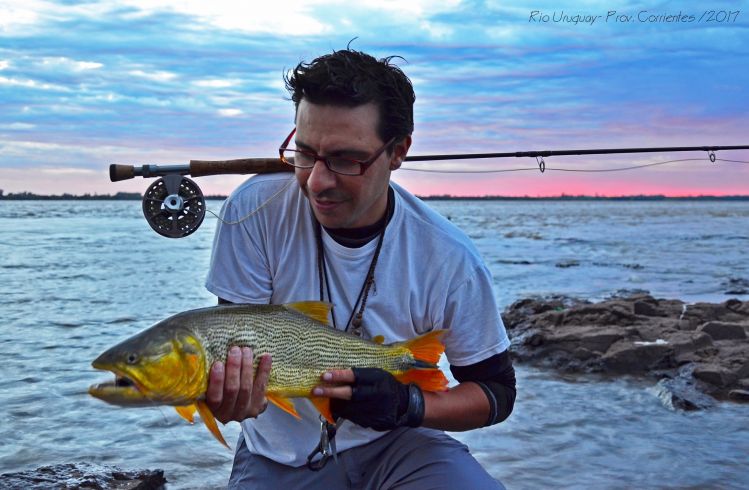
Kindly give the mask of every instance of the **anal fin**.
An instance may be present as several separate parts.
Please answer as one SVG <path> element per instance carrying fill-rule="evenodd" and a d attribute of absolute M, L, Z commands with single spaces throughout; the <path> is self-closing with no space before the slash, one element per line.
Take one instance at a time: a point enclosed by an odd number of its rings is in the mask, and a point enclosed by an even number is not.
<path fill-rule="evenodd" d="M 330 406 L 330 398 L 324 397 L 310 397 L 310 400 L 316 408 L 330 424 L 335 424 L 335 420 L 332 414 Z"/>
<path fill-rule="evenodd" d="M 216 423 L 216 421 L 210 409 L 203 400 L 198 400 L 196 403 L 198 413 L 199 413 L 201 418 L 213 436 L 228 449 L 232 450 L 223 437 Z"/>
<path fill-rule="evenodd" d="M 177 413 L 191 424 L 195 423 L 194 422 L 194 414 L 197 408 L 193 403 L 192 405 L 182 406 L 176 406 L 175 409 Z"/>
<path fill-rule="evenodd" d="M 270 403 L 273 403 L 274 405 L 298 419 L 301 419 L 300 415 L 299 415 L 294 406 L 293 402 L 287 397 L 282 396 L 277 394 L 266 393 L 266 397 Z"/>

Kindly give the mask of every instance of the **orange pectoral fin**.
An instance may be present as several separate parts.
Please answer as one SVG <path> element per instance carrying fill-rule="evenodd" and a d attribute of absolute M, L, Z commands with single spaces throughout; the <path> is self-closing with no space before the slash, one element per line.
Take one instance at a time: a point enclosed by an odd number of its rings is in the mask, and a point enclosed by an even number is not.
<path fill-rule="evenodd" d="M 420 387 L 422 390 L 431 392 L 442 391 L 446 391 L 449 383 L 443 372 L 436 368 L 434 369 L 411 369 L 401 374 L 395 375 L 396 379 L 402 383 L 406 384 L 413 383 Z"/>
<path fill-rule="evenodd" d="M 216 423 L 216 421 L 209 407 L 201 399 L 196 403 L 198 412 L 201 418 L 213 436 L 228 449 L 232 450 L 223 437 Z"/>
<path fill-rule="evenodd" d="M 282 396 L 277 394 L 266 393 L 266 397 L 269 401 L 282 410 L 290 414 L 296 418 L 301 419 L 300 415 L 299 415 L 294 406 L 293 402 L 287 397 Z"/>
<path fill-rule="evenodd" d="M 194 414 L 196 410 L 196 406 L 194 405 L 183 406 L 179 406 L 175 407 L 176 412 L 183 418 L 191 424 L 195 423 L 194 422 Z"/>
<path fill-rule="evenodd" d="M 330 398 L 324 397 L 310 397 L 310 400 L 316 408 L 330 424 L 335 424 L 335 420 L 333 417 L 332 412 L 330 406 Z"/>

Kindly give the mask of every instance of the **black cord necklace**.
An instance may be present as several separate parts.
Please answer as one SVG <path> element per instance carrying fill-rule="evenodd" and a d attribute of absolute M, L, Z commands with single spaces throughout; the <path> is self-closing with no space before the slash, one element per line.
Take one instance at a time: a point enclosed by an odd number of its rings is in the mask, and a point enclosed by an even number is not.
<path fill-rule="evenodd" d="M 351 330 L 354 335 L 361 337 L 362 333 L 363 314 L 365 310 L 369 293 L 371 288 L 374 283 L 374 274 L 384 239 L 385 228 L 384 225 L 382 229 L 379 233 L 377 245 L 369 267 L 368 271 L 350 315 L 343 330 L 347 331 Z M 332 297 L 326 263 L 324 247 L 322 240 L 321 224 L 316 223 L 316 234 L 318 254 L 318 274 L 320 289 L 320 301 L 324 300 L 323 285 L 324 283 L 328 298 L 328 301 L 332 303 Z M 334 328 L 337 328 L 335 314 L 332 314 L 333 324 Z"/>
<path fill-rule="evenodd" d="M 374 282 L 374 275 L 380 252 L 383 244 L 385 231 L 389 217 L 392 212 L 392 208 L 393 204 L 389 194 L 385 220 L 381 229 L 378 233 L 378 241 L 366 276 L 348 319 L 346 324 L 343 330 L 348 332 L 351 328 L 351 333 L 359 337 L 362 336 L 363 315 L 365 310 L 369 293 Z M 324 245 L 322 239 L 322 227 L 313 214 L 313 218 L 315 222 L 315 230 L 317 250 L 319 289 L 320 301 L 324 301 L 324 289 L 327 293 L 328 301 L 333 304 L 325 256 Z M 335 314 L 332 314 L 333 327 L 337 329 Z"/>

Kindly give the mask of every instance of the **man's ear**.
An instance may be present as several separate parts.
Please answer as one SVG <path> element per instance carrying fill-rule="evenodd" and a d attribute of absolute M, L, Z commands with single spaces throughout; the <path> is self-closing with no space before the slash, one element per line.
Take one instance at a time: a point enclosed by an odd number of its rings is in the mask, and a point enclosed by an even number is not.
<path fill-rule="evenodd" d="M 401 165 L 405 159 L 412 142 L 412 138 L 409 134 L 401 140 L 395 143 L 391 157 L 390 166 L 391 171 L 397 170 Z"/>

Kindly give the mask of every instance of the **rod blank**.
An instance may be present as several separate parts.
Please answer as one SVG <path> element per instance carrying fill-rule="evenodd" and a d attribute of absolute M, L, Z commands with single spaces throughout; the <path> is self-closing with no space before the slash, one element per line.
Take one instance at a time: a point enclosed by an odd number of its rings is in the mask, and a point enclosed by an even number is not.
<path fill-rule="evenodd" d="M 224 160 L 218 161 L 190 160 L 189 165 L 148 165 L 138 166 L 114 164 L 110 165 L 110 180 L 114 182 L 130 179 L 139 176 L 146 178 L 163 176 L 171 174 L 188 175 L 195 177 L 226 174 L 252 174 L 282 172 L 293 172 L 293 167 L 285 164 L 278 158 L 250 158 L 246 159 Z M 734 150 L 749 149 L 749 145 L 734 145 L 728 146 L 657 147 L 653 148 L 625 148 L 529 151 L 495 153 L 446 154 L 411 156 L 406 156 L 405 161 L 417 162 L 496 158 L 527 158 L 572 155 L 651 153 L 698 151 L 713 152 L 723 150 Z"/>

